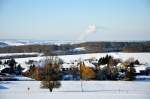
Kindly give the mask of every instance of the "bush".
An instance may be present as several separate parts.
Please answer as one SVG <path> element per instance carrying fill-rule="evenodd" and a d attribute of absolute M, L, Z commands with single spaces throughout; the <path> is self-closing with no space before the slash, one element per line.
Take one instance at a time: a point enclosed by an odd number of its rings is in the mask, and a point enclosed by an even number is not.
<path fill-rule="evenodd" d="M 135 71 L 134 67 L 129 67 L 127 70 L 124 80 L 131 81 L 135 79 Z"/>
<path fill-rule="evenodd" d="M 51 93 L 53 89 L 54 88 L 59 88 L 61 85 L 62 84 L 58 81 L 42 81 L 41 84 L 41 88 L 43 88 L 47 89 L 48 88 Z"/>

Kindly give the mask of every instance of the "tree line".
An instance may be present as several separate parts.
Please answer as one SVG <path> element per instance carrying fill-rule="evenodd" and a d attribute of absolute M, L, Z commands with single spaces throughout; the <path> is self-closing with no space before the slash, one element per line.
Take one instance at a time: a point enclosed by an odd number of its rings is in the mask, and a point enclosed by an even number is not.
<path fill-rule="evenodd" d="M 72 54 L 76 54 L 76 52 L 69 51 L 72 49 L 79 47 L 83 47 L 87 50 L 83 51 L 77 53 L 79 54 L 84 53 L 90 53 L 107 52 L 150 52 L 150 41 L 137 41 L 135 42 L 87 42 L 75 44 L 62 44 L 58 45 L 54 44 L 46 45 L 30 45 L 18 46 L 14 46 L 0 47 L 0 53 L 26 53 L 35 52 L 44 53 L 46 55 L 61 55 Z"/>

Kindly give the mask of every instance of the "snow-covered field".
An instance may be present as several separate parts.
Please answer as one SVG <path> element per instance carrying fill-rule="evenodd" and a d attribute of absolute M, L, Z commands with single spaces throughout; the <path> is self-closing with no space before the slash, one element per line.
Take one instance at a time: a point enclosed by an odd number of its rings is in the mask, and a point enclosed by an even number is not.
<path fill-rule="evenodd" d="M 68 63 L 72 62 L 72 61 L 81 59 L 81 60 L 93 58 L 98 59 L 101 57 L 103 57 L 107 55 L 107 54 L 110 55 L 111 55 L 115 58 L 119 58 L 123 60 L 125 60 L 131 58 L 137 59 L 142 63 L 150 65 L 150 53 L 127 53 L 115 52 L 117 53 L 113 52 L 111 53 L 96 53 L 86 54 L 70 55 L 62 55 L 57 57 L 61 58 L 64 62 Z M 16 58 L 15 60 L 24 67 L 26 67 L 23 65 L 25 65 L 24 63 L 30 60 L 33 60 L 38 61 L 44 58 L 44 56 L 40 57 L 36 57 L 22 58 Z"/>
<path fill-rule="evenodd" d="M 150 53 L 127 53 L 115 52 L 117 53 L 113 52 L 111 53 L 97 53 L 85 54 L 71 55 L 65 55 L 57 56 L 60 58 L 64 60 L 65 62 L 69 62 L 75 60 L 82 59 L 80 60 L 84 59 L 88 59 L 93 58 L 100 59 L 98 58 L 103 57 L 107 55 L 107 54 L 110 55 L 111 55 L 115 58 L 119 58 L 123 60 L 125 60 L 129 58 L 132 58 L 137 59 L 141 62 L 150 64 Z M 43 58 L 44 57 L 32 57 L 28 58 L 24 58 L 18 59 L 20 58 L 16 59 L 18 62 L 30 60 L 39 60 Z"/>
<path fill-rule="evenodd" d="M 93 58 L 100 59 L 98 58 L 103 57 L 107 55 L 107 54 L 113 56 L 115 58 L 119 58 L 123 60 L 125 60 L 131 58 L 137 59 L 141 62 L 150 64 L 150 53 L 146 52 L 148 53 L 130 53 L 116 52 L 113 52 L 109 53 L 94 53 L 86 54 L 70 55 L 63 55 L 57 56 L 60 58 L 64 60 L 64 62 L 68 62 L 81 59 L 81 60 L 84 59 L 88 59 Z M 16 60 L 19 64 L 20 63 L 30 60 L 33 60 L 38 61 L 44 58 L 45 57 L 31 57 L 27 58 L 16 58 Z M 15 55 L 23 55 L 21 54 L 25 55 L 28 54 L 26 55 L 40 54 L 38 53 L 14 53 L 10 54 L 0 54 L 0 56 L 5 56 L 10 55 L 8 56 Z"/>
<path fill-rule="evenodd" d="M 84 59 L 94 58 L 99 59 L 101 57 L 103 57 L 107 55 L 107 54 L 113 56 L 115 58 L 119 58 L 123 60 L 125 60 L 131 58 L 137 59 L 141 62 L 150 64 L 150 53 L 130 53 L 116 52 L 112 52 L 110 53 L 98 53 L 84 54 L 74 55 L 70 55 L 58 56 L 61 58 L 66 62 L 70 62 L 69 61 L 81 59 L 81 60 Z"/>
<path fill-rule="evenodd" d="M 0 98 L 3 99 L 46 99 L 150 99 L 150 82 L 139 82 L 135 81 L 131 82 L 125 81 L 82 81 L 83 89 L 83 93 L 81 90 L 81 82 L 79 81 L 62 81 L 61 83 L 61 87 L 57 89 L 54 89 L 54 90 L 51 94 L 48 89 L 41 89 L 40 86 L 40 82 L 38 81 L 2 81 L 4 82 L 0 82 Z M 26 90 L 29 86 L 30 90 Z"/>

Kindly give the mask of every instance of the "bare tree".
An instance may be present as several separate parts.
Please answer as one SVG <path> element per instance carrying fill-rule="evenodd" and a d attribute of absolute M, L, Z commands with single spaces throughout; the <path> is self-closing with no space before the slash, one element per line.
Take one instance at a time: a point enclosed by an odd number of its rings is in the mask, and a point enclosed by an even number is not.
<path fill-rule="evenodd" d="M 59 81 L 57 80 L 60 80 L 60 66 L 59 62 L 58 57 L 50 56 L 46 58 L 45 61 L 43 74 L 44 78 L 42 82 L 41 83 L 41 88 L 48 88 L 51 93 L 53 89 L 54 88 L 59 88 L 61 85 Z"/>

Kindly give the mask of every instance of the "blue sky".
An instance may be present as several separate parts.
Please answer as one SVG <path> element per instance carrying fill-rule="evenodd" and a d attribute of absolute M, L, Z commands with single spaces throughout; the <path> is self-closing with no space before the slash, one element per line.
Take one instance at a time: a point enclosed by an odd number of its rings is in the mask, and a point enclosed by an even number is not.
<path fill-rule="evenodd" d="M 115 41 L 126 40 L 150 40 L 150 0 L 0 0 L 0 39 L 30 39 L 53 40 L 57 40 L 61 41 L 70 40 L 80 40 L 78 39 L 81 35 L 84 36 L 81 40 L 90 41 L 107 41 L 111 40 Z M 90 33 L 85 33 L 91 25 L 94 25 L 96 30 Z"/>

